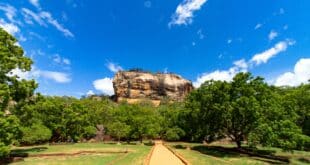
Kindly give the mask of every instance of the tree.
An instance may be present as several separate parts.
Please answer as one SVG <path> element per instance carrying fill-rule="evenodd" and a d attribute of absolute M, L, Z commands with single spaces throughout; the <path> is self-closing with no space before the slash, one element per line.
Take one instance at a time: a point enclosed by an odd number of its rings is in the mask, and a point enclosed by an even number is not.
<path fill-rule="evenodd" d="M 184 109 L 184 104 L 181 102 L 169 103 L 169 101 L 167 100 L 163 100 L 160 106 L 155 109 L 158 111 L 160 127 L 160 137 L 163 139 L 173 141 L 180 140 L 185 134 L 185 133 L 181 127 L 181 122 L 179 116 L 180 112 Z"/>
<path fill-rule="evenodd" d="M 35 123 L 28 127 L 23 127 L 21 128 L 23 136 L 22 135 L 21 143 L 23 144 L 30 145 L 43 143 L 49 141 L 52 135 L 51 131 L 45 126 L 40 123 Z"/>
<path fill-rule="evenodd" d="M 231 86 L 228 82 L 215 81 L 211 80 L 212 81 L 208 81 L 201 85 L 201 87 L 191 92 L 185 101 L 185 109 L 180 112 L 180 120 L 183 129 L 186 133 L 186 139 L 192 141 L 200 141 L 205 140 L 211 142 L 219 138 L 223 137 L 223 133 L 222 129 L 224 128 L 225 116 L 224 116 L 228 111 L 230 107 L 230 98 L 229 93 Z"/>
<path fill-rule="evenodd" d="M 126 138 L 129 142 L 130 139 L 139 139 L 142 144 L 142 139 L 146 137 L 150 138 L 157 137 L 160 130 L 160 126 L 158 120 L 158 115 L 154 108 L 152 104 L 147 102 L 143 102 L 136 104 L 131 105 L 127 103 L 123 102 L 115 109 L 114 115 L 114 119 L 110 120 L 113 122 L 116 121 L 120 121 L 126 125 L 130 128 Z"/>
<path fill-rule="evenodd" d="M 118 142 L 120 142 L 120 139 L 126 137 L 126 134 L 127 136 L 130 130 L 130 126 L 123 122 L 119 121 L 114 121 L 109 125 L 108 126 L 108 130 L 111 136 L 113 136 L 117 138 Z"/>
<path fill-rule="evenodd" d="M 184 130 L 189 131 L 193 139 L 198 139 L 211 141 L 221 137 L 224 135 L 236 143 L 238 148 L 241 148 L 242 141 L 246 141 L 252 145 L 260 144 L 280 147 L 287 150 L 293 149 L 300 145 L 304 144 L 308 139 L 301 135 L 301 131 L 294 122 L 297 116 L 294 110 L 287 109 L 282 106 L 282 101 L 280 95 L 276 93 L 274 88 L 269 86 L 259 77 L 252 77 L 250 73 L 239 73 L 234 77 L 232 82 L 212 81 L 207 81 L 198 89 L 192 92 L 188 97 L 186 101 L 186 111 L 183 112 L 183 118 L 190 122 L 185 124 Z"/>
<path fill-rule="evenodd" d="M 9 146 L 15 138 L 19 135 L 18 123 L 18 119 L 9 111 L 14 105 L 19 104 L 26 101 L 32 96 L 35 89 L 37 85 L 33 80 L 29 81 L 25 80 L 21 80 L 17 75 L 12 75 L 12 71 L 17 69 L 23 72 L 32 70 L 31 69 L 32 60 L 25 56 L 21 47 L 16 44 L 17 40 L 1 28 L 0 29 L 0 157 L 5 156 L 8 152 Z"/>

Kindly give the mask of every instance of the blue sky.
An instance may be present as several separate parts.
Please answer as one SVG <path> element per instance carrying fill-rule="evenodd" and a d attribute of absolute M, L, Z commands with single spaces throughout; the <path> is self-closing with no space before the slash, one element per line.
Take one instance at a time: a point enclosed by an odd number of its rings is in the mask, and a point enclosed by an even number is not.
<path fill-rule="evenodd" d="M 265 77 L 268 83 L 280 86 L 285 85 L 295 86 L 306 82 L 310 77 L 310 22 L 310 0 L 262 0 L 256 1 L 234 0 L 160 0 L 108 1 L 64 0 L 60 1 L 28 0 L 1 0 L 0 5 L 0 26 L 16 37 L 25 51 L 25 55 L 31 57 L 34 61 L 33 70 L 24 74 L 19 70 L 14 70 L 13 74 L 17 74 L 22 78 L 28 79 L 35 78 L 39 84 L 38 91 L 44 94 L 78 96 L 94 93 L 114 94 L 111 82 L 115 71 L 133 68 L 141 68 L 152 71 L 171 72 L 176 73 L 187 79 L 191 80 L 196 87 L 207 79 L 225 80 L 229 81 L 237 73 L 241 71 L 251 71 L 254 75 Z"/>

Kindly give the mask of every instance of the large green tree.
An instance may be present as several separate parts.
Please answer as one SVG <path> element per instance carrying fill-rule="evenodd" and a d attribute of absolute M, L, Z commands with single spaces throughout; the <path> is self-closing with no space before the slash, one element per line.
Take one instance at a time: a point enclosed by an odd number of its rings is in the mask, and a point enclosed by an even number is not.
<path fill-rule="evenodd" d="M 237 145 L 240 148 L 243 141 L 247 141 L 250 145 L 260 144 L 279 147 L 290 150 L 302 145 L 308 139 L 301 135 L 301 129 L 294 122 L 297 116 L 295 111 L 287 108 L 283 107 L 281 97 L 276 91 L 275 87 L 271 87 L 267 84 L 259 77 L 254 77 L 249 73 L 239 73 L 233 78 L 232 82 L 212 81 L 207 81 L 199 88 L 190 94 L 186 101 L 186 109 L 183 114 L 185 119 L 188 121 L 185 125 L 184 129 L 190 133 L 190 140 L 207 140 L 211 141 L 224 136 L 232 139 Z"/>
<path fill-rule="evenodd" d="M 11 113 L 10 109 L 16 105 L 27 101 L 33 94 L 36 84 L 34 81 L 21 80 L 17 75 L 12 75 L 13 70 L 17 69 L 23 72 L 30 71 L 31 69 L 32 60 L 25 56 L 21 47 L 17 43 L 16 39 L 0 27 L 0 157 L 5 156 L 8 152 L 9 146 L 19 133 L 18 124 L 18 119 Z"/>
<path fill-rule="evenodd" d="M 116 108 L 113 114 L 113 119 L 111 120 L 112 124 L 110 124 L 108 128 L 112 129 L 111 131 L 115 133 L 113 130 L 115 130 L 115 123 L 114 125 L 113 122 L 117 122 L 119 127 L 120 126 L 122 125 L 126 127 L 120 128 L 118 129 L 122 129 L 122 132 L 126 132 L 128 134 L 125 136 L 128 141 L 132 139 L 138 139 L 142 142 L 143 138 L 152 138 L 158 136 L 160 129 L 159 116 L 157 111 L 155 111 L 155 108 L 151 103 L 147 102 L 142 102 L 138 104 L 132 104 L 132 105 L 125 102 L 123 102 Z"/>

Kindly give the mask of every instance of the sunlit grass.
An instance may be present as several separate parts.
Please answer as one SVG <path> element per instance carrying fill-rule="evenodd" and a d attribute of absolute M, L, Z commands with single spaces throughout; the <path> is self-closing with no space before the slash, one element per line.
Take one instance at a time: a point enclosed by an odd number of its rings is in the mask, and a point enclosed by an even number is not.
<path fill-rule="evenodd" d="M 13 163 L 14 164 L 22 165 L 35 164 L 46 164 L 50 165 L 57 164 L 67 164 L 71 165 L 80 164 L 108 164 L 112 162 L 117 165 L 130 164 L 134 165 L 139 164 L 143 164 L 143 162 L 148 153 L 150 152 L 151 146 L 144 145 L 138 144 L 116 144 L 94 143 L 75 143 L 77 144 L 61 145 L 46 145 L 23 147 L 17 147 L 13 148 L 13 154 L 24 154 L 35 155 L 44 154 L 67 153 L 76 153 L 82 151 L 110 152 L 123 152 L 123 153 L 97 153 L 85 154 L 70 156 L 66 155 L 62 156 L 54 156 L 32 157 L 25 157 L 24 161 Z M 127 151 L 129 152 L 125 153 Z"/>

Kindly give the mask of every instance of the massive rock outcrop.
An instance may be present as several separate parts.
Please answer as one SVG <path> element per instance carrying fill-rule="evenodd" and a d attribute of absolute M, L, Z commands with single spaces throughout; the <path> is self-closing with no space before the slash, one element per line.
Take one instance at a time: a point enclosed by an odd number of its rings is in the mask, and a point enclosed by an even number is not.
<path fill-rule="evenodd" d="M 134 103 L 146 99 L 151 100 L 153 103 L 158 105 L 162 99 L 167 98 L 173 101 L 179 101 L 185 98 L 185 97 L 193 88 L 192 83 L 178 75 L 174 74 L 168 74 L 158 73 L 154 74 L 146 72 L 138 71 L 120 71 L 116 73 L 113 81 L 113 85 L 117 102 L 124 100 L 128 101 L 130 103 Z"/>

